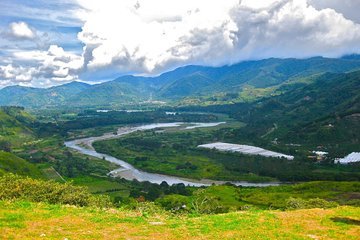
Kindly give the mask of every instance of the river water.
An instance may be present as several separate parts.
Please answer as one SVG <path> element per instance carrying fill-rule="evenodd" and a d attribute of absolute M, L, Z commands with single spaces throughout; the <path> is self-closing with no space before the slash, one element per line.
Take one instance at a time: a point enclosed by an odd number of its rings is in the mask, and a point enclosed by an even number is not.
<path fill-rule="evenodd" d="M 208 186 L 213 184 L 220 185 L 229 182 L 238 186 L 253 186 L 257 187 L 276 186 L 280 184 L 279 182 L 254 183 L 243 181 L 219 181 L 207 179 L 203 179 L 199 180 L 184 178 L 162 174 L 150 173 L 137 169 L 127 162 L 109 155 L 97 152 L 91 144 L 96 141 L 118 138 L 137 131 L 152 130 L 150 129 L 163 128 L 178 127 L 181 129 L 190 129 L 217 126 L 226 122 L 204 123 L 190 123 L 176 122 L 174 123 L 158 123 L 127 127 L 122 127 L 118 129 L 117 134 L 107 133 L 101 136 L 84 138 L 65 142 L 66 146 L 83 154 L 105 160 L 116 164 L 120 166 L 120 168 L 114 170 L 109 173 L 110 176 L 124 178 L 128 180 L 148 181 L 152 183 L 160 184 L 161 182 L 166 181 L 169 185 L 181 183 L 191 186 Z"/>

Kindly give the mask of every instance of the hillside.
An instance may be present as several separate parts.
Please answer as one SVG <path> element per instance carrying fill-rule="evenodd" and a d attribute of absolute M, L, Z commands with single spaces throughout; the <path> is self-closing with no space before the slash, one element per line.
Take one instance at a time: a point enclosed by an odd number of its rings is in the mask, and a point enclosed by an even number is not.
<path fill-rule="evenodd" d="M 253 104 L 250 110 L 244 110 L 236 113 L 236 117 L 250 123 L 248 127 L 253 127 L 257 126 L 257 131 L 265 128 L 270 129 L 275 125 L 278 128 L 265 136 L 270 140 L 277 138 L 280 140 L 292 143 L 313 143 L 318 145 L 329 144 L 348 144 L 352 145 L 350 151 L 355 151 L 360 141 L 360 123 L 358 114 L 360 113 L 360 80 L 360 71 L 344 74 L 325 74 L 313 83 L 301 88 L 295 89 L 277 97 L 273 97 Z M 261 136 L 267 133 L 259 131 Z"/>
<path fill-rule="evenodd" d="M 335 59 L 316 57 L 307 59 L 278 59 L 274 58 L 255 61 L 248 61 L 228 66 L 217 67 L 191 66 L 182 67 L 155 77 L 129 76 L 123 76 L 111 81 L 100 84 L 92 85 L 76 82 L 46 89 L 41 89 L 13 86 L 0 90 L 0 105 L 16 105 L 30 107 L 79 106 L 118 106 L 141 102 L 152 98 L 157 100 L 175 102 L 185 98 L 191 98 L 210 97 L 216 95 L 223 95 L 227 93 L 241 93 L 242 99 L 234 98 L 235 101 L 254 99 L 252 95 L 269 96 L 285 84 L 287 87 L 289 83 L 298 83 L 303 86 L 314 76 L 327 72 L 342 73 L 360 69 L 360 58 L 352 57 Z M 284 87 L 279 92 L 288 91 Z"/>
<path fill-rule="evenodd" d="M 42 174 L 38 168 L 34 165 L 21 158 L 18 157 L 11 153 L 5 152 L 0 150 L 0 176 L 5 174 L 12 173 L 20 175 L 34 177 L 34 178 L 38 178 L 42 176 Z"/>
<path fill-rule="evenodd" d="M 161 90 L 161 96 L 165 97 L 174 96 L 172 97 L 200 95 L 210 95 L 221 92 L 237 92 L 242 91 L 244 87 L 265 88 L 279 85 L 285 82 L 289 82 L 294 81 L 317 74 L 327 72 L 347 72 L 355 69 L 359 69 L 359 62 L 355 59 L 330 59 L 319 57 L 307 59 L 275 59 L 275 58 L 256 61 L 252 61 L 244 62 L 230 66 L 225 66 L 217 68 L 206 67 L 195 69 L 192 73 L 187 75 L 186 81 L 183 80 L 183 76 L 178 79 L 173 79 L 170 85 L 165 85 Z M 191 82 L 190 77 L 195 83 L 199 75 L 209 80 L 200 86 L 194 85 L 189 92 L 174 92 L 174 86 L 179 89 L 183 88 Z"/>
<path fill-rule="evenodd" d="M 33 134 L 32 130 L 28 127 L 35 119 L 30 115 L 21 107 L 0 107 L 0 140 L 3 144 L 5 140 L 11 144 L 17 145 L 21 144 L 25 141 L 33 138 Z"/>
<path fill-rule="evenodd" d="M 74 186 L 70 183 L 58 183 L 51 181 L 45 181 L 11 175 L 0 177 L 0 238 L 29 239 L 47 238 L 54 239 L 168 239 L 304 239 L 312 238 L 321 239 L 357 239 L 360 230 L 359 221 L 360 210 L 357 190 L 359 184 L 352 182 L 317 182 L 265 188 L 246 188 L 230 186 L 214 186 L 204 189 L 193 189 L 194 193 L 192 196 L 176 194 L 167 195 L 154 202 L 144 201 L 144 198 L 138 198 L 128 201 L 111 203 L 107 196 L 90 194 L 86 188 Z M 223 213 L 219 210 L 232 206 L 231 212 Z M 240 198 L 244 205 L 237 205 Z M 166 208 L 180 205 L 180 208 Z M 278 211 L 279 203 L 283 206 Z M 342 201 L 347 197 L 347 202 Z M 184 199 L 190 200 L 184 203 Z M 320 198 L 311 198 L 315 196 Z"/>
<path fill-rule="evenodd" d="M 259 144 L 265 146 L 271 146 L 276 148 L 276 144 L 271 144 L 272 140 L 282 145 L 282 149 L 287 148 L 285 144 L 295 144 L 308 145 L 309 148 L 315 148 L 321 146 L 330 149 L 334 157 L 345 155 L 352 151 L 358 151 L 360 139 L 360 121 L 359 117 L 360 109 L 360 71 L 346 73 L 327 73 L 314 78 L 311 83 L 304 85 L 296 85 L 292 87 L 284 86 L 288 89 L 278 96 L 273 96 L 261 99 L 254 102 L 223 105 L 218 105 L 203 107 L 186 107 L 178 108 L 184 111 L 204 111 L 225 113 L 242 122 L 246 123 L 246 127 L 232 131 L 226 134 L 226 138 L 230 141 Z"/>

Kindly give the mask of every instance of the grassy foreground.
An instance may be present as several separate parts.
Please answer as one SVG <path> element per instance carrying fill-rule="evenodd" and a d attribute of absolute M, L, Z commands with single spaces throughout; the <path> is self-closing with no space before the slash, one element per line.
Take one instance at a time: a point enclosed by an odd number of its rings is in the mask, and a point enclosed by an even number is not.
<path fill-rule="evenodd" d="M 279 211 L 263 210 L 234 212 L 226 214 L 193 216 L 185 215 L 181 216 L 164 213 L 147 213 L 146 208 L 142 211 L 114 209 L 103 210 L 85 207 L 78 207 L 62 205 L 51 205 L 43 203 L 33 203 L 21 201 L 14 202 L 0 201 L 0 239 L 7 239 L 348 239 L 359 239 L 360 233 L 360 208 L 346 206 L 330 209 L 312 209 L 288 211 Z"/>

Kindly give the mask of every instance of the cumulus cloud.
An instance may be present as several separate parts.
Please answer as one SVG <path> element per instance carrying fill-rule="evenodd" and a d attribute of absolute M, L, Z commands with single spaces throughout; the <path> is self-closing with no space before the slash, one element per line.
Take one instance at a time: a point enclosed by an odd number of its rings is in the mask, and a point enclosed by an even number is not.
<path fill-rule="evenodd" d="M 76 79 L 80 76 L 96 75 L 99 79 L 108 73 L 120 75 L 124 73 L 149 74 L 157 74 L 179 66 L 194 64 L 214 66 L 234 63 L 245 60 L 273 57 L 295 57 L 302 58 L 314 56 L 337 57 L 345 54 L 360 53 L 360 24 L 357 20 L 358 0 L 337 1 L 333 0 L 217 0 L 107 0 L 100 1 L 74 0 L 80 7 L 72 9 L 73 18 L 77 18 L 83 25 L 76 38 L 84 45 L 82 55 L 69 52 L 54 44 L 50 46 L 46 44 L 33 50 L 18 50 L 11 53 L 6 60 L 0 61 L 0 80 L 7 81 L 29 83 L 25 80 L 30 78 L 49 85 L 59 82 Z M 10 29 L 13 36 L 34 41 L 42 33 L 20 21 L 12 24 Z M 15 70 L 25 75 L 16 79 Z"/>
<path fill-rule="evenodd" d="M 77 79 L 79 70 L 83 67 L 83 58 L 73 53 L 65 52 L 63 48 L 55 45 L 51 45 L 48 50 L 44 51 L 37 50 L 31 51 L 18 51 L 13 53 L 12 58 L 13 62 L 21 62 L 21 65 L 13 64 L 9 64 L 4 66 L 0 66 L 0 78 L 4 81 L 12 81 L 13 84 L 21 84 L 33 80 L 42 79 L 42 80 L 46 79 L 48 84 L 53 84 L 57 82 L 66 82 Z"/>
<path fill-rule="evenodd" d="M 8 30 L 1 34 L 11 40 L 15 40 L 20 41 L 19 45 L 15 45 L 14 49 L 4 49 L 4 54 L 0 58 L 0 87 L 7 85 L 21 84 L 22 85 L 37 86 L 43 84 L 46 86 L 50 86 L 58 83 L 67 82 L 78 79 L 78 74 L 83 65 L 83 58 L 81 55 L 65 51 L 63 48 L 53 44 L 44 49 L 47 40 L 46 33 L 42 33 L 37 31 L 24 22 L 13 22 L 8 26 Z M 35 47 L 35 48 L 28 44 L 23 44 L 24 48 L 28 48 L 31 50 L 25 50 L 20 48 L 22 40 L 29 40 Z"/>
<path fill-rule="evenodd" d="M 340 0 L 342 1 L 336 0 L 309 0 L 309 3 L 318 9 L 324 9 L 328 8 L 333 9 L 338 12 L 344 15 L 344 17 L 358 23 L 360 23 L 360 16 L 359 12 L 360 6 L 360 1 L 358 0 Z"/>
<path fill-rule="evenodd" d="M 86 45 L 84 54 L 86 66 L 90 69 L 114 68 L 118 71 L 144 73 L 157 73 L 178 65 L 193 64 L 219 65 L 224 64 L 229 64 L 248 59 L 257 59 L 269 57 L 308 57 L 316 55 L 335 57 L 350 53 L 360 53 L 360 25 L 349 20 L 331 8 L 316 9 L 306 0 L 274 0 L 264 1 L 256 0 L 198 1 L 176 0 L 172 1 L 164 0 L 147 1 L 143 0 L 126 0 L 122 1 L 108 0 L 99 2 L 79 0 L 79 3 L 89 11 L 81 16 L 85 23 L 78 37 Z"/>
<path fill-rule="evenodd" d="M 20 66 L 16 67 L 10 64 L 9 64 L 5 66 L 0 66 L 0 79 L 3 78 L 3 79 L 12 80 L 18 82 L 27 82 L 31 80 L 33 74 L 34 74 L 37 72 L 35 68 L 25 68 Z"/>
<path fill-rule="evenodd" d="M 9 25 L 9 30 L 7 33 L 8 36 L 15 39 L 19 39 L 21 40 L 28 39 L 32 39 L 36 38 L 36 32 L 32 29 L 31 29 L 27 23 L 23 22 L 14 22 Z"/>

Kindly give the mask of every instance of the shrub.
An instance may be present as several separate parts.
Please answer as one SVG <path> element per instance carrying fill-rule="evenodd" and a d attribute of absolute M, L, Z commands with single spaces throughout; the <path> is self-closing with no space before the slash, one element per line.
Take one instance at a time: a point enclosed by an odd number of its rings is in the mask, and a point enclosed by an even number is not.
<path fill-rule="evenodd" d="M 163 197 L 156 200 L 156 203 L 161 205 L 162 207 L 175 213 L 176 212 L 181 212 L 189 210 L 189 199 L 188 197 L 176 194 L 172 194 Z"/>
<path fill-rule="evenodd" d="M 191 206 L 193 210 L 196 214 L 209 214 L 224 213 L 229 211 L 229 208 L 222 205 L 218 199 L 206 193 L 204 189 L 200 189 L 194 192 L 194 196 L 191 202 Z"/>
<path fill-rule="evenodd" d="M 307 208 L 330 208 L 337 207 L 339 203 L 327 201 L 323 199 L 317 198 L 313 198 L 315 199 L 309 199 L 307 202 Z"/>
<path fill-rule="evenodd" d="M 304 200 L 303 199 L 290 197 L 286 202 L 286 209 L 302 209 L 306 208 L 306 201 Z"/>
<path fill-rule="evenodd" d="M 286 209 L 301 209 L 320 208 L 330 208 L 337 207 L 338 205 L 338 203 L 334 202 L 330 202 L 323 199 L 317 198 L 306 200 L 298 198 L 294 198 L 290 197 L 286 202 Z"/>
<path fill-rule="evenodd" d="M 31 201 L 34 202 L 44 202 L 52 204 L 67 204 L 79 206 L 106 207 L 110 207 L 111 205 L 110 199 L 106 196 L 99 195 L 97 196 L 90 194 L 85 187 L 74 186 L 70 183 L 63 184 L 52 181 L 48 181 L 38 180 L 27 177 L 23 177 L 12 174 L 8 174 L 0 177 L 0 200 L 14 200 L 18 199 Z"/>
<path fill-rule="evenodd" d="M 148 202 L 144 201 L 146 202 L 138 202 L 136 206 L 136 210 L 137 210 L 140 212 L 142 216 L 146 217 L 158 215 L 165 215 L 166 213 L 166 211 L 164 209 L 157 205 L 153 202 Z"/>

